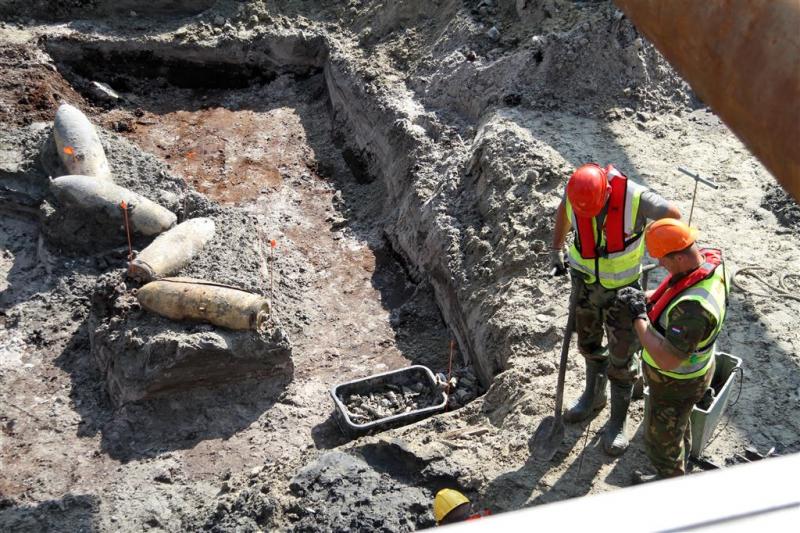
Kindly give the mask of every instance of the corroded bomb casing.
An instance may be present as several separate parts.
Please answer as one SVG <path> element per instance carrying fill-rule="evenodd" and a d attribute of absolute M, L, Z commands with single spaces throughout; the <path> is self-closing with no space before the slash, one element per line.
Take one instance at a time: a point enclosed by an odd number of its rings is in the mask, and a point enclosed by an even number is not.
<path fill-rule="evenodd" d="M 140 304 L 146 310 L 174 320 L 198 320 L 234 330 L 260 330 L 269 316 L 270 310 L 269 301 L 261 296 L 237 288 L 192 278 L 175 277 L 161 279 L 148 283 L 138 290 L 137 297 Z"/>
<path fill-rule="evenodd" d="M 55 197 L 65 205 L 84 209 L 102 211 L 111 219 L 117 221 L 123 222 L 123 213 L 120 205 L 122 201 L 134 208 L 129 211 L 128 217 L 132 230 L 144 235 L 156 235 L 167 230 L 175 225 L 177 218 L 175 214 L 143 196 L 105 180 L 98 180 L 90 176 L 74 175 L 69 175 L 54 179 L 50 184 L 50 188 Z"/>
<path fill-rule="evenodd" d="M 148 246 L 137 255 L 130 265 L 129 272 L 130 276 L 141 281 L 149 281 L 176 273 L 204 248 L 207 243 L 212 239 L 215 233 L 215 222 L 209 218 L 195 218 L 183 222 L 159 236 Z"/>
<path fill-rule="evenodd" d="M 91 176 L 100 179 L 111 180 L 111 174 L 109 165 L 101 143 L 95 128 L 83 113 L 75 107 L 65 103 L 58 108 L 55 118 L 53 134 L 59 157 L 70 174 Z"/>

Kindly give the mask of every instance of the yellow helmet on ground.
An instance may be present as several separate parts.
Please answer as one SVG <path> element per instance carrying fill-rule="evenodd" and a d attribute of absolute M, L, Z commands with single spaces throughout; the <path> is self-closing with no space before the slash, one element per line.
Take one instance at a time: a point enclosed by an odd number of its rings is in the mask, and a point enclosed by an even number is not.
<path fill-rule="evenodd" d="M 450 512 L 461 505 L 470 503 L 469 499 L 464 496 L 461 492 L 453 489 L 441 489 L 436 495 L 433 504 L 434 516 L 437 523 L 441 522 Z"/>

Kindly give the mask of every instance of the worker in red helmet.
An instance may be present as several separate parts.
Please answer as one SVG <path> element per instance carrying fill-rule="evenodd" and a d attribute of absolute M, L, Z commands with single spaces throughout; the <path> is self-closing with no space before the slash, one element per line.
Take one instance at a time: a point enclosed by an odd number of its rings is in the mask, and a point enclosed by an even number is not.
<path fill-rule="evenodd" d="M 629 447 L 626 432 L 627 413 L 638 372 L 638 362 L 635 354 L 639 348 L 628 309 L 616 302 L 615 293 L 623 287 L 632 286 L 638 287 L 644 250 L 643 230 L 647 221 L 668 217 L 677 219 L 681 216 L 677 208 L 656 193 L 630 180 L 611 165 L 603 168 L 593 162 L 579 167 L 569 179 L 564 197 L 556 212 L 551 254 L 551 265 L 555 273 L 566 273 L 563 245 L 571 227 L 574 231 L 574 238 L 569 248 L 568 258 L 576 304 L 575 315 L 579 350 L 586 362 L 586 383 L 584 393 L 563 413 L 566 422 L 581 422 L 598 413 L 607 404 L 606 384 L 611 381 L 611 413 L 603 435 L 603 448 L 610 455 L 619 456 Z M 607 346 L 603 345 L 604 332 L 607 337 Z"/>
<path fill-rule="evenodd" d="M 642 345 L 643 370 L 650 394 L 645 415 L 645 450 L 656 470 L 655 475 L 634 471 L 633 482 L 640 483 L 685 474 L 685 464 L 691 445 L 691 430 L 690 417 L 694 405 L 702 399 L 713 378 L 715 365 L 715 343 L 726 317 L 729 288 L 728 272 L 719 250 L 699 248 L 696 243 L 697 231 L 677 219 L 661 219 L 648 226 L 645 237 L 647 251 L 670 273 L 659 286 L 645 297 L 641 290 L 631 287 L 620 290 L 617 297 L 634 317 L 634 329 Z"/>

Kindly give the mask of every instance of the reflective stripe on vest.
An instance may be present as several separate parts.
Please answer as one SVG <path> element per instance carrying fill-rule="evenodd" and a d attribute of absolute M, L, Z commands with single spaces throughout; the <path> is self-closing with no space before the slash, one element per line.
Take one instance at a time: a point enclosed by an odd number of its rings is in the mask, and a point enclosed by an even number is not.
<path fill-rule="evenodd" d="M 663 313 L 672 301 L 685 290 L 710 277 L 718 266 L 722 264 L 722 255 L 720 250 L 703 248 L 700 252 L 704 259 L 704 263 L 692 272 L 675 281 L 671 274 L 666 277 L 647 299 L 648 310 L 647 314 L 651 323 L 656 324 Z"/>
<path fill-rule="evenodd" d="M 637 236 L 634 233 L 641 195 L 646 189 L 621 175 L 617 170 L 612 167 L 608 173 L 611 180 L 627 180 L 624 209 L 623 229 L 626 245 L 624 249 L 618 252 L 607 253 L 605 227 L 598 237 L 600 241 L 598 248 L 601 252 L 601 256 L 594 258 L 583 258 L 574 238 L 569 250 L 569 262 L 571 267 L 585 275 L 587 285 L 594 283 L 598 280 L 604 288 L 614 289 L 628 285 L 638 280 L 641 272 L 641 263 L 644 253 L 644 240 L 641 235 Z M 566 213 L 577 232 L 578 226 L 577 220 L 567 197 L 565 201 Z M 595 216 L 592 220 L 592 229 L 597 240 L 597 221 Z"/>
<path fill-rule="evenodd" d="M 710 334 L 698 344 L 697 350 L 691 353 L 689 357 L 676 368 L 670 371 L 662 370 L 646 349 L 642 349 L 642 360 L 662 374 L 677 379 L 691 379 L 705 375 L 714 360 L 716 339 L 723 325 L 726 315 L 726 304 L 728 289 L 728 284 L 726 278 L 724 264 L 716 268 L 711 276 L 684 290 L 675 298 L 659 317 L 658 324 L 661 331 L 666 331 L 669 326 L 668 319 L 670 313 L 677 304 L 683 301 L 696 301 L 716 318 L 716 325 Z"/>

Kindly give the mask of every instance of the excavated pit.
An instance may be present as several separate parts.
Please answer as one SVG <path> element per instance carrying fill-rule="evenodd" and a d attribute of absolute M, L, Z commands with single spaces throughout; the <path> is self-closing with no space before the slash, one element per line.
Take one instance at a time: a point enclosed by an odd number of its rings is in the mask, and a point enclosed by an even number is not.
<path fill-rule="evenodd" d="M 282 391 L 288 374 L 321 390 L 340 382 L 411 364 L 425 364 L 438 373 L 448 369 L 447 329 L 438 312 L 430 286 L 410 278 L 403 261 L 388 244 L 379 216 L 385 193 L 381 184 L 366 176 L 365 163 L 335 134 L 324 76 L 319 67 L 310 66 L 322 53 L 314 48 L 292 65 L 223 62 L 224 52 L 161 51 L 63 40 L 48 41 L 48 50 L 64 77 L 89 100 L 107 109 L 101 122 L 165 165 L 165 172 L 122 179 L 134 191 L 144 183 L 163 200 L 167 196 L 180 221 L 197 216 L 213 216 L 219 232 L 203 255 L 180 273 L 260 291 L 274 300 L 274 323 L 266 337 L 243 333 L 225 333 L 209 326 L 169 324 L 120 303 L 130 299 L 115 277 L 97 284 L 89 327 L 92 352 L 107 380 L 112 400 L 118 405 L 193 388 L 198 384 L 219 384 L 256 376 L 276 375 L 276 391 Z M 450 406 L 461 406 L 478 396 L 479 386 L 457 352 L 453 375 L 464 379 Z M 74 227 L 52 223 L 46 232 L 64 253 L 68 239 L 76 240 Z M 116 100 L 96 93 L 94 81 L 103 81 L 120 96 Z M 197 201 L 195 190 L 221 206 L 217 208 Z M 322 407 L 330 400 L 324 396 L 312 400 Z M 158 188 L 165 177 L 171 188 L 167 192 Z M 114 161 L 116 141 L 107 139 Z M 176 190 L 173 175 L 184 181 Z M 132 148 L 128 166 L 138 157 Z M 224 339 L 215 341 L 206 337 L 222 334 Z M 79 241 L 100 242 L 99 237 Z"/>

